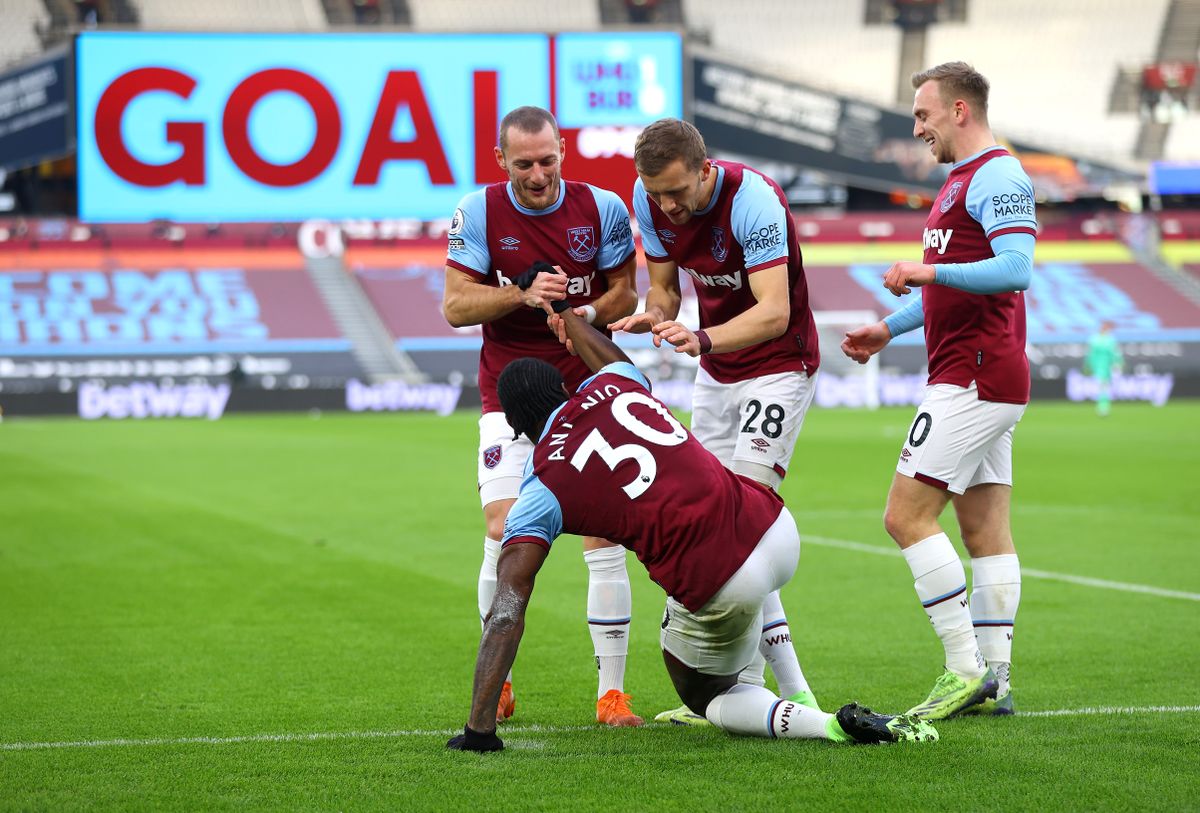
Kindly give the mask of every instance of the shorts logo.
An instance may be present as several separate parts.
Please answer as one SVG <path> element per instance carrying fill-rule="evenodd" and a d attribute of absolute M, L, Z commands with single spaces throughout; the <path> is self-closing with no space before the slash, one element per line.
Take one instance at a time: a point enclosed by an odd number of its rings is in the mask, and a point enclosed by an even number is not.
<path fill-rule="evenodd" d="M 939 208 L 942 213 L 947 212 L 954 204 L 962 187 L 962 182 L 956 181 L 951 186 L 943 198 Z"/>
<path fill-rule="evenodd" d="M 578 262 L 588 262 L 599 252 L 592 226 L 571 228 L 567 230 L 568 250 L 571 257 Z"/>
<path fill-rule="evenodd" d="M 907 462 L 912 454 L 909 449 L 907 447 L 903 448 L 900 456 L 902 461 Z"/>
<path fill-rule="evenodd" d="M 496 444 L 483 451 L 483 461 L 486 468 L 490 470 L 495 468 L 501 462 L 502 456 L 502 445 Z"/>
<path fill-rule="evenodd" d="M 770 443 L 762 438 L 756 438 L 751 439 L 751 444 L 754 446 L 756 451 L 765 453 L 770 444 Z"/>
<path fill-rule="evenodd" d="M 513 250 L 511 251 L 519 250 L 520 244 L 520 239 L 510 236 L 506 236 L 498 241 L 502 244 L 502 250 Z"/>
<path fill-rule="evenodd" d="M 712 227 L 712 239 L 711 252 L 714 259 L 718 262 L 724 262 L 728 256 L 728 247 L 724 228 L 716 227 Z"/>

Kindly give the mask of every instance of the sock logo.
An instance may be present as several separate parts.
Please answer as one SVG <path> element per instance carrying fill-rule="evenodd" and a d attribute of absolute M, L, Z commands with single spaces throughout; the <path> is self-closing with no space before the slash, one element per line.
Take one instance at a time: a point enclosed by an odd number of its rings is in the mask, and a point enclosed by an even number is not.
<path fill-rule="evenodd" d="M 625 637 L 623 630 L 610 630 L 605 633 L 606 637 L 610 639 L 620 639 Z"/>
<path fill-rule="evenodd" d="M 768 646 L 773 646 L 785 643 L 791 643 L 790 633 L 783 633 L 782 635 L 770 636 L 765 639 L 765 641 Z"/>
<path fill-rule="evenodd" d="M 782 712 L 779 717 L 779 724 L 778 729 L 779 733 L 786 733 L 789 729 L 791 711 L 796 707 L 794 703 L 782 703 Z"/>

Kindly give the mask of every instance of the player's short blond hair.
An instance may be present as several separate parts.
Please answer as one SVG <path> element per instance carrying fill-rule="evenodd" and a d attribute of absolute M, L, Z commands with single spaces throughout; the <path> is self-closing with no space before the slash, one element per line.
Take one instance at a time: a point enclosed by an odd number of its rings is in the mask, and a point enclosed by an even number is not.
<path fill-rule="evenodd" d="M 986 121 L 990 86 L 988 80 L 968 63 L 960 61 L 954 61 L 941 64 L 912 75 L 911 82 L 914 89 L 918 89 L 928 81 L 938 81 L 939 94 L 944 102 L 951 105 L 960 98 L 966 102 L 974 114 Z"/>
<path fill-rule="evenodd" d="M 707 157 L 707 151 L 702 135 L 694 126 L 687 122 L 672 118 L 663 118 L 647 126 L 638 137 L 635 144 L 634 160 L 637 171 L 642 175 L 657 176 L 677 160 L 682 160 L 688 171 L 699 171 Z"/>
<path fill-rule="evenodd" d="M 548 123 L 551 127 L 556 141 L 561 138 L 558 124 L 553 114 L 543 108 L 532 106 L 523 106 L 514 109 L 504 116 L 500 125 L 499 134 L 499 146 L 502 153 L 506 152 L 507 146 L 507 136 L 509 129 L 514 128 L 529 135 L 535 135 L 541 132 Z"/>

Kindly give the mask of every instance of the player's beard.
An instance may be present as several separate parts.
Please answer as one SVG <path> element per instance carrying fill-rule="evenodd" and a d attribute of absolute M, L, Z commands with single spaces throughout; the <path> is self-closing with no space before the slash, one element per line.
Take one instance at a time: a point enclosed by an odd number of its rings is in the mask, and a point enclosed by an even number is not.
<path fill-rule="evenodd" d="M 524 208 L 535 210 L 542 210 L 548 208 L 556 202 L 559 196 L 561 180 L 561 176 L 556 176 L 545 188 L 542 195 L 535 197 L 530 194 L 526 186 L 514 184 L 514 189 L 518 201 Z"/>

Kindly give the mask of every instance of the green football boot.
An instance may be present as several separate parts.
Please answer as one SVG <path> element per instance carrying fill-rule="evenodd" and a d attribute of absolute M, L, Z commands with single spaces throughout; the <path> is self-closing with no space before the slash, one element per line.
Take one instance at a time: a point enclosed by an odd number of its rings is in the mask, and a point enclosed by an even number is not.
<path fill-rule="evenodd" d="M 802 690 L 786 698 L 790 701 L 817 711 L 822 711 L 813 693 L 807 690 Z"/>
<path fill-rule="evenodd" d="M 655 722 L 668 722 L 676 725 L 697 727 L 704 726 L 711 726 L 712 724 L 705 716 L 695 714 L 686 705 L 662 712 L 653 717 Z"/>
<path fill-rule="evenodd" d="M 1006 716 L 1016 714 L 1011 689 L 1009 690 L 993 699 L 990 698 L 962 712 L 962 716 Z"/>
<path fill-rule="evenodd" d="M 830 739 L 836 742 L 850 742 L 866 744 L 904 742 L 936 742 L 939 738 L 938 732 L 929 722 L 910 715 L 900 715 L 894 716 L 878 714 L 856 703 L 851 703 L 841 707 L 827 725 L 827 731 Z"/>
<path fill-rule="evenodd" d="M 981 677 L 974 679 L 966 679 L 949 670 L 945 671 L 937 680 L 932 690 L 924 701 L 909 710 L 906 714 L 927 720 L 938 720 L 947 719 L 960 715 L 968 709 L 996 696 L 999 684 L 994 672 L 989 668 Z"/>

